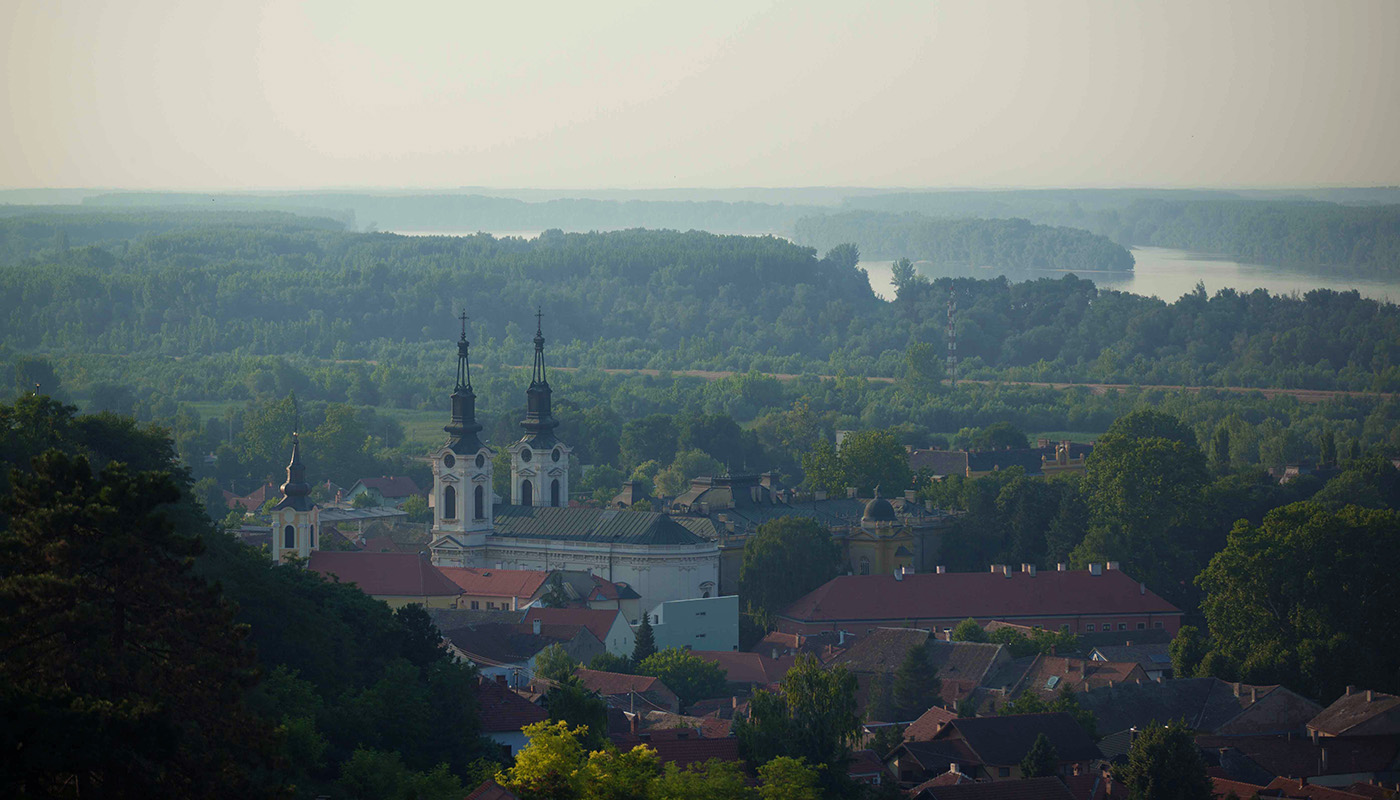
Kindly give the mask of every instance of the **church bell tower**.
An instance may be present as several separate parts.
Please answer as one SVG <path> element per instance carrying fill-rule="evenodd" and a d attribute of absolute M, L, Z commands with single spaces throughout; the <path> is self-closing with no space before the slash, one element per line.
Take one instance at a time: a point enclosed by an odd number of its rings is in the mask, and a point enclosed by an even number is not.
<path fill-rule="evenodd" d="M 312 551 L 318 549 L 318 536 L 319 508 L 309 499 L 310 488 L 305 479 L 305 469 L 300 459 L 298 434 L 293 433 L 293 444 L 291 458 L 287 468 L 287 480 L 280 488 L 283 498 L 271 511 L 271 528 L 272 540 L 270 549 L 273 562 L 280 563 L 291 557 L 307 559 Z"/>
<path fill-rule="evenodd" d="M 544 338 L 542 334 L 542 312 L 537 312 L 537 330 L 534 340 L 535 347 L 532 379 L 527 391 L 527 411 L 525 419 L 520 423 L 524 436 L 511 447 L 511 501 L 513 505 L 544 507 L 567 507 L 569 498 L 568 479 L 570 449 L 556 438 L 554 431 L 558 424 L 551 413 L 551 389 L 547 381 L 544 356 Z"/>
<path fill-rule="evenodd" d="M 446 566 L 467 566 L 468 555 L 462 548 L 480 548 L 493 525 L 492 494 L 492 450 L 478 438 L 483 427 L 475 418 L 475 394 L 471 384 L 468 341 L 466 337 L 466 312 L 461 315 L 462 328 L 458 346 L 456 383 L 451 398 L 451 421 L 444 429 L 450 439 L 432 455 L 434 503 L 433 520 L 433 544 L 434 562 Z"/>

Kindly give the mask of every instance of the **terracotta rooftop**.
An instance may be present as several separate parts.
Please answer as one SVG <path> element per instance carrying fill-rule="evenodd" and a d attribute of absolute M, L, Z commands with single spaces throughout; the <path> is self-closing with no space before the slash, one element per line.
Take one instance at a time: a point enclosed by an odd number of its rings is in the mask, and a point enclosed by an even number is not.
<path fill-rule="evenodd" d="M 701 738 L 695 731 L 685 730 L 654 731 L 640 734 L 612 737 L 614 745 L 622 752 L 643 744 L 656 750 L 662 763 L 674 763 L 682 769 L 691 764 L 701 764 L 711 759 L 726 761 L 740 761 L 738 739 L 733 737 L 719 738 Z"/>
<path fill-rule="evenodd" d="M 490 733 L 517 732 L 524 726 L 548 719 L 548 713 L 542 708 L 521 697 L 500 681 L 490 678 L 483 678 L 478 683 L 477 696 L 480 708 L 481 730 Z"/>
<path fill-rule="evenodd" d="M 1400 739 L 1388 736 L 1368 737 L 1323 738 L 1315 745 L 1308 737 L 1283 735 L 1265 736 L 1221 736 L 1203 735 L 1196 737 L 1196 744 L 1204 751 L 1214 751 L 1233 778 L 1246 779 L 1253 775 L 1298 778 L 1326 775 L 1346 775 L 1389 771 L 1400 756 Z M 1324 749 L 1327 755 L 1327 767 L 1321 766 Z M 1242 769 L 1240 758 L 1247 760 Z"/>
<path fill-rule="evenodd" d="M 465 594 L 473 595 L 524 598 L 533 598 L 551 574 L 547 571 L 523 570 L 487 569 L 459 567 L 439 567 L 440 571 L 462 589 Z"/>
<path fill-rule="evenodd" d="M 959 719 L 951 720 L 939 733 L 933 742 L 960 737 L 984 765 L 1016 766 L 1029 751 L 1037 736 L 1043 733 L 1055 748 L 1061 763 L 1090 761 L 1101 758 L 1100 751 L 1072 715 L 1064 712 Z"/>
<path fill-rule="evenodd" d="M 1095 714 L 1099 732 L 1106 735 L 1134 727 L 1142 728 L 1154 721 L 1184 719 L 1193 730 L 1215 732 L 1241 714 L 1243 710 L 1267 696 L 1275 687 L 1241 685 L 1239 693 L 1235 692 L 1234 685 L 1214 678 L 1191 678 L 1138 683 L 1117 683 L 1114 687 L 1101 686 L 1078 695 L 1080 704 Z"/>
<path fill-rule="evenodd" d="M 1136 662 L 1112 662 L 1044 655 L 1038 655 L 1019 683 L 1020 690 L 1032 692 L 1046 699 L 1052 698 L 1066 686 L 1077 691 L 1105 686 L 1136 682 L 1149 683 L 1147 675 Z"/>
<path fill-rule="evenodd" d="M 1259 794 L 1265 787 L 1261 785 L 1212 776 L 1213 792 L 1214 797 L 1223 798 L 1227 797 L 1232 793 L 1241 800 L 1249 800 Z"/>
<path fill-rule="evenodd" d="M 931 708 L 911 723 L 905 728 L 903 737 L 905 741 L 928 741 L 949 722 L 958 718 L 957 713 L 936 706 Z"/>
<path fill-rule="evenodd" d="M 1057 776 L 1025 779 L 988 782 L 958 783 L 951 785 L 924 785 L 916 792 L 912 792 L 910 797 L 928 800 L 1070 800 L 1073 796 Z"/>
<path fill-rule="evenodd" d="M 528 609 L 523 621 L 528 624 L 538 619 L 545 624 L 558 624 L 579 625 L 585 627 L 601 642 L 606 643 L 608 635 L 621 612 L 616 609 L 560 608 L 547 608 L 533 607 Z"/>
<path fill-rule="evenodd" d="M 726 680 L 731 683 L 750 683 L 764 686 L 780 681 L 795 662 L 796 657 L 792 655 L 782 656 L 775 660 L 768 656 L 760 653 L 733 651 L 708 651 L 694 650 L 689 654 L 716 664 L 726 671 Z"/>
<path fill-rule="evenodd" d="M 851 760 L 846 771 L 851 777 L 856 778 L 885 774 L 887 771 L 882 761 L 873 750 L 868 749 L 854 750 L 851 755 Z"/>
<path fill-rule="evenodd" d="M 896 622 L 911 619 L 961 620 L 966 618 L 989 619 L 1028 616 L 1059 617 L 1098 614 L 1181 614 L 1179 610 L 1120 570 L 1106 568 L 1099 576 L 1086 571 L 1040 571 L 1033 575 L 1023 572 L 918 573 L 905 575 L 898 579 L 893 575 L 853 575 L 836 577 L 789 605 L 779 616 L 797 622 L 861 623 Z"/>
<path fill-rule="evenodd" d="M 457 596 L 462 590 L 425 558 L 415 553 L 384 553 L 325 551 L 312 551 L 307 568 L 327 576 L 336 576 L 341 582 L 357 584 L 362 591 L 372 596 L 421 597 Z"/>
<path fill-rule="evenodd" d="M 631 693 L 629 692 L 643 693 L 661 688 L 670 691 L 660 679 L 655 677 L 610 672 L 579 668 L 574 672 L 586 688 L 605 696 Z"/>
<path fill-rule="evenodd" d="M 466 796 L 465 800 L 519 800 L 518 796 L 512 792 L 491 779 L 487 780 Z"/>
<path fill-rule="evenodd" d="M 1277 778 L 1265 787 L 1261 795 L 1272 795 L 1280 797 L 1314 800 L 1363 800 L 1364 796 L 1340 788 L 1321 786 L 1302 781 L 1285 778 Z"/>
<path fill-rule="evenodd" d="M 1391 694 L 1348 687 L 1348 691 L 1327 707 L 1310 721 L 1307 727 L 1328 736 L 1385 735 L 1400 735 L 1400 697 Z"/>

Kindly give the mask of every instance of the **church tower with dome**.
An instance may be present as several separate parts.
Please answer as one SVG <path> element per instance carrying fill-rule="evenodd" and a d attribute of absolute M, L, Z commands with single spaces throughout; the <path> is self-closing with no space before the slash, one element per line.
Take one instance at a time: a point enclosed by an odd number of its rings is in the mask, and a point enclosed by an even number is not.
<path fill-rule="evenodd" d="M 446 443 L 431 455 L 433 470 L 433 540 L 453 547 L 458 552 L 478 550 L 485 544 L 485 537 L 493 530 L 492 459 L 494 452 L 478 437 L 483 427 L 475 418 L 476 397 L 471 382 L 469 356 L 470 344 L 466 337 L 466 312 L 460 316 L 462 327 L 458 345 L 456 383 L 451 398 L 451 421 L 443 428 L 449 437 Z"/>
<path fill-rule="evenodd" d="M 542 312 L 537 312 L 537 331 L 534 338 L 535 349 L 531 383 L 527 390 L 527 414 L 520 424 L 525 433 L 511 448 L 511 503 L 516 506 L 551 507 L 567 507 L 569 496 L 568 480 L 570 448 L 558 440 L 554 432 L 558 424 L 551 413 L 551 389 L 547 381 L 544 354 L 544 339 L 541 326 Z"/>

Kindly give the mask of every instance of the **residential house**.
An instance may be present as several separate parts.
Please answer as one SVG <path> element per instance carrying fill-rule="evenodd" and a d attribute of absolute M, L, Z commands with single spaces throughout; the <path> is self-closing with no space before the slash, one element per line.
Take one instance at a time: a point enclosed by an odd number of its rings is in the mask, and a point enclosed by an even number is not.
<path fill-rule="evenodd" d="M 548 713 L 542 708 L 521 697 L 507 686 L 505 676 L 483 676 L 478 680 L 477 695 L 482 733 L 502 748 L 502 754 L 507 758 L 511 758 L 528 744 L 528 738 L 521 730 L 524 726 L 548 719 Z"/>
<path fill-rule="evenodd" d="M 958 779 L 946 782 L 933 780 L 915 787 L 908 795 L 913 800 L 1070 800 L 1075 797 L 1059 777 L 1042 777 L 1015 781 L 1005 781 L 992 783 L 968 782 Z"/>
<path fill-rule="evenodd" d="M 1344 694 L 1320 712 L 1307 723 L 1307 729 L 1311 735 L 1322 737 L 1400 736 L 1400 696 L 1348 686 Z"/>
<path fill-rule="evenodd" d="M 1136 662 L 1150 680 L 1172 678 L 1172 663 L 1167 642 L 1147 643 L 1135 643 L 1131 640 L 1122 645 L 1106 645 L 1095 647 L 1090 651 L 1090 658 L 1095 661 L 1112 662 Z"/>
<path fill-rule="evenodd" d="M 1005 565 L 994 565 L 989 572 L 956 573 L 937 570 L 933 573 L 838 576 L 793 602 L 778 615 L 778 629 L 788 633 L 847 630 L 860 634 L 878 627 L 894 625 L 931 629 L 952 628 L 964 619 L 999 620 L 1076 633 L 1116 627 L 1125 630 L 1161 629 L 1174 634 L 1180 625 L 1183 612 L 1120 570 L 1116 561 L 1080 570 L 1059 569 L 1039 571 L 1029 563 L 1016 572 Z"/>
<path fill-rule="evenodd" d="M 1020 764 L 1039 735 L 1044 734 L 1054 747 L 1059 759 L 1059 775 L 1072 775 L 1096 768 L 1103 761 L 1100 751 L 1072 715 L 1063 712 L 959 719 L 949 721 L 927 742 L 905 742 L 884 760 L 903 783 L 917 784 L 950 770 L 959 772 L 980 781 L 1003 781 L 1021 779 Z"/>
<path fill-rule="evenodd" d="M 315 550 L 310 553 L 306 568 L 344 583 L 355 583 L 363 592 L 396 608 L 417 603 L 426 607 L 447 608 L 453 607 L 461 593 L 460 587 L 449 579 L 424 556 L 411 553 L 382 553 Z"/>
<path fill-rule="evenodd" d="M 445 640 L 454 657 L 475 664 L 482 675 L 505 678 L 513 688 L 525 687 L 535 678 L 535 658 L 547 647 L 557 644 L 575 661 L 586 663 L 605 650 L 602 643 L 586 626 L 578 624 L 546 624 L 538 619 L 529 622 L 513 623 L 491 622 L 442 632 Z"/>
<path fill-rule="evenodd" d="M 738 651 L 716 651 L 694 650 L 691 654 L 701 659 L 715 664 L 726 672 L 726 678 L 731 687 L 762 688 L 780 682 L 795 662 L 795 656 L 788 655 L 773 659 L 764 654 Z"/>
<path fill-rule="evenodd" d="M 1014 697 L 1029 691 L 1048 701 L 1052 700 L 1067 688 L 1073 691 L 1087 691 L 1093 688 L 1130 683 L 1149 683 L 1147 675 L 1137 662 L 1109 662 L 1041 654 L 1036 656 L 1022 678 L 1009 693 Z"/>
<path fill-rule="evenodd" d="M 1301 733 L 1304 727 L 1322 708 L 1282 686 L 1256 686 L 1229 683 L 1213 678 L 1192 678 L 1101 686 L 1078 694 L 1079 704 L 1095 714 L 1099 734 L 1104 736 L 1105 755 L 1111 757 L 1126 752 L 1127 743 L 1113 744 L 1112 735 L 1132 729 L 1142 730 L 1153 723 L 1181 719 L 1198 732 L 1225 735 L 1247 735 Z"/>
<path fill-rule="evenodd" d="M 657 649 L 673 647 L 698 651 L 731 651 L 739 649 L 739 598 L 735 595 L 669 601 L 658 605 L 649 612 Z"/>
<path fill-rule="evenodd" d="M 903 733 L 903 741 L 931 741 L 946 725 L 959 717 L 955 712 L 936 706 L 931 708 L 915 720 L 907 725 Z"/>
<path fill-rule="evenodd" d="M 965 642 L 942 642 L 934 638 L 931 631 L 925 629 L 884 627 L 872 629 L 848 648 L 833 655 L 827 662 L 832 666 L 841 665 L 854 673 L 857 679 L 857 702 L 867 715 L 872 714 L 869 693 L 875 675 L 893 676 L 913 646 L 922 644 L 926 646 L 930 663 L 936 668 L 942 687 L 942 701 L 951 707 L 981 685 L 989 674 L 1010 659 L 1004 646 L 998 644 Z M 887 722 L 908 722 L 912 720 L 876 720 L 872 721 Z"/>
<path fill-rule="evenodd" d="M 527 609 L 524 619 L 528 624 L 538 621 L 548 624 L 580 625 L 588 629 L 604 646 L 607 652 L 618 656 L 629 657 L 633 652 L 635 643 L 633 631 L 621 612 L 615 609 L 559 608 L 547 608 L 536 606 Z"/>
<path fill-rule="evenodd" d="M 678 715 L 680 706 L 678 698 L 661 679 L 650 676 L 634 675 L 579 668 L 575 673 L 584 686 L 608 700 L 614 707 L 632 711 L 662 710 Z"/>
<path fill-rule="evenodd" d="M 866 749 L 860 749 L 852 752 L 850 761 L 847 767 L 847 775 L 855 783 L 868 786 L 880 786 L 888 779 L 894 778 L 887 771 L 883 762 L 874 750 Z"/>
<path fill-rule="evenodd" d="M 412 496 L 427 496 L 410 477 L 403 476 L 384 476 L 373 478 L 364 478 L 357 480 L 346 495 L 346 499 L 352 503 L 363 495 L 367 495 L 372 501 L 372 505 L 399 508 Z"/>
<path fill-rule="evenodd" d="M 238 495 L 226 490 L 221 492 L 225 503 L 230 509 L 243 511 L 250 514 L 258 512 L 269 500 L 281 498 L 281 494 L 278 485 L 269 482 L 264 484 L 246 495 Z"/>
<path fill-rule="evenodd" d="M 1345 788 L 1359 782 L 1366 783 L 1381 780 L 1391 780 L 1400 767 L 1400 738 L 1391 736 L 1324 737 L 1285 734 L 1260 736 L 1236 736 L 1200 735 L 1195 741 L 1215 774 L 1235 780 L 1266 785 L 1279 778 L 1336 788 Z"/>
<path fill-rule="evenodd" d="M 490 569 L 467 567 L 439 567 L 440 571 L 460 588 L 462 593 L 458 600 L 458 607 L 476 610 L 520 610 L 539 599 L 546 592 L 546 584 L 551 573 L 546 571 Z"/>

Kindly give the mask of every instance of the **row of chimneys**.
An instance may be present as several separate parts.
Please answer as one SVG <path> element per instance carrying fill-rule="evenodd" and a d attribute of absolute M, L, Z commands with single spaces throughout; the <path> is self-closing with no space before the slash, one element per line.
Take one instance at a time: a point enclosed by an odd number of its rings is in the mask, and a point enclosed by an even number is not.
<path fill-rule="evenodd" d="M 1120 570 L 1120 561 L 1110 561 L 1105 564 L 1095 563 L 1089 564 L 1089 573 L 1094 576 L 1102 575 L 1105 567 L 1109 570 Z M 1012 574 L 1009 565 L 1003 564 L 992 564 L 989 569 L 993 573 L 1000 573 L 1009 578 Z M 1022 563 L 1020 571 L 1034 577 L 1038 569 L 1035 564 L 1027 563 Z M 1059 561 L 1056 565 L 1056 571 L 1061 572 L 1068 571 L 1068 564 Z M 940 572 L 944 571 L 939 567 Z"/>

